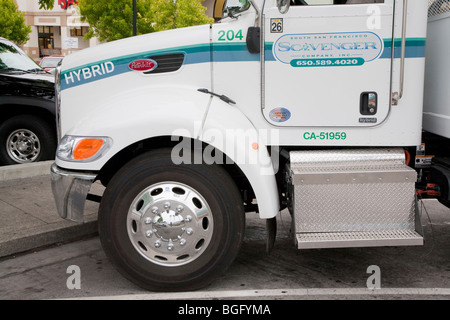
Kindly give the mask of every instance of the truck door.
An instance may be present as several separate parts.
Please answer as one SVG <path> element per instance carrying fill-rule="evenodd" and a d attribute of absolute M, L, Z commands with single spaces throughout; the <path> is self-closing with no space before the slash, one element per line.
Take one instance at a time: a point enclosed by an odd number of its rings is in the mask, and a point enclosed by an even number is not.
<path fill-rule="evenodd" d="M 365 1 L 346 1 L 359 4 L 333 4 L 332 0 L 292 1 L 301 4 L 305 2 L 309 5 L 291 5 L 288 11 L 284 13 L 276 5 L 265 7 L 264 12 L 264 37 L 265 41 L 263 90 L 264 94 L 263 114 L 268 122 L 277 126 L 340 127 L 363 126 L 374 126 L 382 122 L 388 116 L 391 100 L 391 49 L 393 29 L 394 0 L 386 0 L 382 3 L 360 3 Z"/>

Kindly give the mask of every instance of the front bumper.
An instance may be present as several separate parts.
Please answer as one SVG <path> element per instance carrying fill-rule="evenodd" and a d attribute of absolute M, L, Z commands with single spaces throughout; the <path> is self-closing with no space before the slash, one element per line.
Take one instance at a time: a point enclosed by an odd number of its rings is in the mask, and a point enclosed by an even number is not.
<path fill-rule="evenodd" d="M 95 181 L 96 175 L 91 173 L 84 173 L 67 171 L 60 168 L 54 163 L 51 167 L 51 180 L 52 190 L 55 201 L 58 214 L 64 219 L 65 219 L 80 223 L 84 222 L 84 208 L 87 196 L 93 182 Z"/>

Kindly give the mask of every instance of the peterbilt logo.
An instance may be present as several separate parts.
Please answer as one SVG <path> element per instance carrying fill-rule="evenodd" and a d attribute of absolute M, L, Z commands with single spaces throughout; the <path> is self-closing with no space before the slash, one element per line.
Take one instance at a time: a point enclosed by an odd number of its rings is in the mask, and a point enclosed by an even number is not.
<path fill-rule="evenodd" d="M 151 59 L 140 59 L 138 60 L 133 61 L 128 65 L 129 69 L 130 69 L 134 71 L 147 72 L 155 70 L 157 67 L 157 62 Z"/>

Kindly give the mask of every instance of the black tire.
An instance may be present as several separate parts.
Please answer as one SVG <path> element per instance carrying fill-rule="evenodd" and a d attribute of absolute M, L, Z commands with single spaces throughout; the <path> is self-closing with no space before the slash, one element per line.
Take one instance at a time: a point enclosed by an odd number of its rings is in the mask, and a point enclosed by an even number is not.
<path fill-rule="evenodd" d="M 56 148 L 56 132 L 45 120 L 33 115 L 22 115 L 15 116 L 3 122 L 0 126 L 0 165 L 6 165 L 41 161 L 54 159 Z M 18 143 L 20 139 L 23 143 Z"/>
<path fill-rule="evenodd" d="M 170 157 L 171 149 L 162 149 L 146 153 L 134 159 L 120 169 L 107 186 L 100 205 L 98 222 L 100 239 L 106 254 L 121 274 L 139 286 L 152 291 L 178 291 L 195 290 L 205 287 L 222 274 L 231 264 L 239 252 L 245 228 L 245 217 L 242 199 L 233 181 L 225 170 L 217 165 L 174 165 Z M 168 183 L 188 188 L 206 203 L 205 212 L 209 215 L 203 228 L 198 233 L 206 232 L 208 239 L 195 243 L 195 249 L 200 242 L 204 246 L 199 246 L 198 255 L 194 252 L 192 256 L 188 254 L 176 257 L 167 250 L 172 240 L 164 240 L 161 247 L 156 248 L 158 233 L 148 239 L 143 236 L 145 227 L 143 220 L 148 219 L 150 209 L 162 204 L 153 197 L 150 205 L 135 203 L 145 198 L 143 191 L 150 192 L 149 186 L 161 186 Z M 143 214 L 135 220 L 130 208 L 141 208 Z M 169 262 L 156 260 L 166 257 L 173 260 L 174 265 L 168 265 Z M 178 231 L 183 233 L 178 238 L 189 238 L 185 231 Z M 188 262 L 178 263 L 178 258 L 186 259 Z M 189 216 L 183 214 L 183 220 L 188 221 Z M 182 249 L 181 239 L 176 248 Z M 143 240 L 134 240 L 135 234 Z M 174 196 L 173 192 L 174 188 L 167 194 Z M 179 230 L 171 226 L 168 230 Z M 157 195 L 163 199 L 167 199 L 162 195 Z M 191 205 L 186 199 L 187 206 Z"/>

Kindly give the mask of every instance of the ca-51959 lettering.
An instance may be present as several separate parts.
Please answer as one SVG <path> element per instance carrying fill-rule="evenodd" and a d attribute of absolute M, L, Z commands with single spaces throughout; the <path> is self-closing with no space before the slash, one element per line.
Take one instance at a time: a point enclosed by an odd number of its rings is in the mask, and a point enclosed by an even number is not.
<path fill-rule="evenodd" d="M 304 132 L 302 137 L 306 140 L 346 140 L 347 138 L 347 133 L 345 132 L 320 132 L 316 133 L 312 132 Z"/>

